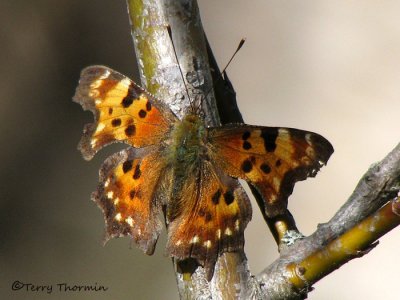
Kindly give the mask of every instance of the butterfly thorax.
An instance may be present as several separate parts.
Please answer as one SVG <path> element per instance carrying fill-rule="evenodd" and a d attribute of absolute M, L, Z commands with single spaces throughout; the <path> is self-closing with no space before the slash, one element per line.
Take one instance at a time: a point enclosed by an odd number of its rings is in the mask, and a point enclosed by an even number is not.
<path fill-rule="evenodd" d="M 188 114 L 180 121 L 178 121 L 172 133 L 171 156 L 172 162 L 176 168 L 185 167 L 189 167 L 195 165 L 200 158 L 202 152 L 204 148 L 204 135 L 205 131 L 204 124 L 203 120 L 199 117 L 193 114 Z"/>

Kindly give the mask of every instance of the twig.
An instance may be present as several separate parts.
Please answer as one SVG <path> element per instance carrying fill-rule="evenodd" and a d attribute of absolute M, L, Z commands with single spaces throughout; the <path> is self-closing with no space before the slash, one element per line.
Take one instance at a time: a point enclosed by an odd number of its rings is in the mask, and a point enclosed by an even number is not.
<path fill-rule="evenodd" d="M 357 236 L 355 226 L 366 226 L 368 219 L 363 222 L 365 218 L 373 213 L 390 200 L 397 197 L 400 187 L 400 144 L 398 144 L 382 161 L 372 166 L 362 178 L 353 193 L 348 200 L 328 223 L 320 225 L 315 233 L 310 236 L 299 241 L 282 253 L 280 257 L 257 276 L 268 299 L 278 299 L 303 298 L 313 283 L 356 256 L 352 255 L 353 251 L 344 259 L 340 256 L 333 258 L 328 255 L 323 257 L 321 261 L 313 261 L 318 264 L 312 268 L 319 268 L 318 263 L 326 267 L 319 270 L 319 274 L 312 276 L 304 281 L 295 281 L 299 274 L 303 279 L 309 267 L 309 261 L 319 253 L 329 248 L 330 243 L 334 240 L 339 241 L 348 238 L 349 233 L 353 240 L 352 249 L 365 250 L 375 240 L 382 236 L 389 230 L 398 225 L 398 221 L 394 215 L 388 216 L 385 211 L 377 212 L 375 216 L 387 216 L 388 220 L 376 225 L 374 237 L 369 240 L 370 244 L 366 243 L 367 237 Z M 293 264 L 298 265 L 297 271 L 301 273 L 293 274 Z M 314 273 L 314 269 L 308 273 Z"/>

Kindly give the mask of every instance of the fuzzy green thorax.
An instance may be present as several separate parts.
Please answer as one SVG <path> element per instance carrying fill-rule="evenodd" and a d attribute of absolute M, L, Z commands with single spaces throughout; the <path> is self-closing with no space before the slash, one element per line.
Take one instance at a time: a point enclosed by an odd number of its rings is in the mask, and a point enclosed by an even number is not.
<path fill-rule="evenodd" d="M 171 158 L 175 163 L 182 164 L 188 167 L 196 163 L 199 159 L 201 153 L 204 148 L 204 136 L 205 132 L 204 123 L 200 117 L 193 114 L 188 114 L 180 121 L 176 125 L 172 133 L 172 138 L 173 142 L 171 146 Z"/>

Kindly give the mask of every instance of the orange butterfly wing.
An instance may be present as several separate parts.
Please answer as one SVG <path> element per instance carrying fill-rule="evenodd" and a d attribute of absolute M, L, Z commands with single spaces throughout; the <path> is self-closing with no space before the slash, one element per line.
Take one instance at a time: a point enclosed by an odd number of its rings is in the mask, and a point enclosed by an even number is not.
<path fill-rule="evenodd" d="M 84 134 L 78 147 L 81 151 L 85 159 L 90 160 L 96 152 L 106 145 L 118 141 L 125 142 L 134 147 L 141 147 L 151 145 L 157 145 L 165 136 L 170 130 L 172 125 L 177 118 L 170 109 L 132 81 L 125 76 L 115 71 L 103 66 L 91 66 L 82 71 L 80 80 L 73 100 L 81 105 L 86 110 L 92 111 L 95 117 L 95 123 L 85 125 Z"/>
<path fill-rule="evenodd" d="M 209 154 L 213 162 L 223 170 L 228 175 L 246 180 L 258 190 L 264 200 L 266 216 L 273 217 L 283 212 L 287 206 L 287 199 L 292 192 L 295 182 L 315 175 L 322 165 L 326 163 L 333 151 L 332 145 L 323 137 L 315 133 L 289 128 L 265 127 L 235 124 L 231 124 L 222 127 L 208 128 L 208 142 Z"/>
<path fill-rule="evenodd" d="M 208 161 L 202 161 L 198 169 L 192 171 L 197 173 L 190 177 L 185 183 L 185 188 L 177 195 L 173 195 L 172 203 L 179 203 L 179 208 L 169 207 L 169 212 L 167 216 L 168 226 L 168 234 L 167 253 L 181 259 L 192 257 L 205 267 L 208 279 L 211 280 L 215 263 L 219 254 L 227 251 L 231 252 L 243 249 L 244 243 L 244 230 L 251 218 L 251 207 L 250 202 L 244 190 L 237 180 L 224 174 Z"/>
<path fill-rule="evenodd" d="M 106 241 L 111 238 L 130 235 L 133 239 L 144 252 L 148 254 L 153 254 L 154 250 L 159 234 L 162 229 L 162 225 L 158 217 L 161 210 L 161 202 L 159 201 L 157 192 L 162 172 L 164 168 L 163 160 L 159 156 L 159 151 L 153 151 L 150 149 L 135 149 L 131 148 L 115 154 L 108 158 L 103 165 L 100 171 L 100 183 L 97 191 L 92 194 L 92 198 L 103 209 L 106 225 Z"/>
<path fill-rule="evenodd" d="M 92 111 L 95 117 L 95 122 L 85 126 L 84 133 L 78 147 L 85 159 L 90 160 L 96 152 L 106 145 L 118 141 L 127 143 L 134 147 L 142 149 L 129 148 L 115 154 L 106 160 L 100 171 L 100 183 L 97 191 L 92 194 L 92 198 L 103 210 L 106 223 L 106 240 L 112 237 L 130 235 L 142 250 L 149 254 L 153 253 L 158 236 L 162 226 L 157 217 L 160 211 L 160 206 L 157 193 L 161 175 L 165 166 L 165 161 L 161 154 L 160 147 L 162 143 L 169 134 L 172 126 L 177 119 L 171 110 L 128 78 L 115 71 L 103 66 L 93 66 L 82 70 L 80 82 L 73 100 L 81 104 L 84 109 Z"/>

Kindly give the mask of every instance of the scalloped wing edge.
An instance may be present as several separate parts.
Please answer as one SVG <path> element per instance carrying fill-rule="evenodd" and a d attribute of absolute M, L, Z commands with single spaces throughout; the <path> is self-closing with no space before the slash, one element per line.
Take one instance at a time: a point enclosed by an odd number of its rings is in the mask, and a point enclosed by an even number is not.
<path fill-rule="evenodd" d="M 115 209 L 113 205 L 107 199 L 104 194 L 104 184 L 110 171 L 114 169 L 117 165 L 125 160 L 139 157 L 146 149 L 127 148 L 108 157 L 104 162 L 99 171 L 99 183 L 96 191 L 91 194 L 91 198 L 98 206 L 102 210 L 105 223 L 105 229 L 103 241 L 104 246 L 110 239 L 128 236 L 134 241 L 138 248 L 148 255 L 153 255 L 158 239 L 163 227 L 161 222 L 157 216 L 155 216 L 156 227 L 151 238 L 146 241 L 140 239 L 132 233 L 132 228 L 125 223 L 122 227 L 121 224 L 116 225 L 110 217 L 113 213 Z"/>

